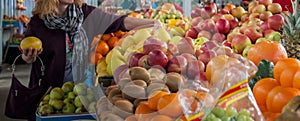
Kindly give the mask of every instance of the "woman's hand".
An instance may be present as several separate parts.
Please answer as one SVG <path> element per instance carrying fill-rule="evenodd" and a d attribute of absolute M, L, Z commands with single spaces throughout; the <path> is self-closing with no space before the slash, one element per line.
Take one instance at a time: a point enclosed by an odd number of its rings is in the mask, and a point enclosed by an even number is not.
<path fill-rule="evenodd" d="M 25 62 L 30 63 L 31 63 L 35 62 L 38 55 L 42 53 L 41 52 L 44 50 L 42 49 L 39 50 L 30 48 L 31 49 L 27 48 L 29 49 L 24 49 L 22 50 L 20 49 L 22 53 L 22 58 Z"/>

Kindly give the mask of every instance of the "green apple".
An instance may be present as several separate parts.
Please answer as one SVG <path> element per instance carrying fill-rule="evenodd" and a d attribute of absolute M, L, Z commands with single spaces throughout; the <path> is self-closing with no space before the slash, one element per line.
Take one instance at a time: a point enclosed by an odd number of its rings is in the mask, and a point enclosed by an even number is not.
<path fill-rule="evenodd" d="M 83 112 L 83 108 L 81 107 L 77 107 L 75 111 L 75 113 L 82 113 Z"/>
<path fill-rule="evenodd" d="M 90 103 L 88 107 L 88 111 L 91 113 L 95 112 L 95 108 L 96 102 L 91 102 L 93 103 Z"/>
<path fill-rule="evenodd" d="M 198 37 L 198 38 L 194 40 L 195 45 L 194 43 L 195 48 L 198 48 L 196 49 L 201 48 L 201 46 L 206 42 L 210 40 L 204 37 Z"/>
<path fill-rule="evenodd" d="M 255 44 L 256 44 L 263 41 L 268 40 L 267 38 L 260 38 L 256 40 Z"/>
<path fill-rule="evenodd" d="M 48 101 L 44 101 L 44 100 L 40 102 L 39 105 L 40 106 L 42 106 L 48 104 Z"/>
<path fill-rule="evenodd" d="M 74 92 L 70 92 L 67 94 L 67 98 L 74 99 L 75 99 L 76 95 Z"/>
<path fill-rule="evenodd" d="M 75 85 L 73 91 L 76 95 L 85 95 L 87 93 L 85 88 L 83 86 L 79 85 Z"/>
<path fill-rule="evenodd" d="M 44 96 L 42 100 L 45 101 L 49 101 L 50 99 L 50 95 L 48 94 Z"/>
<path fill-rule="evenodd" d="M 247 57 L 247 54 L 250 49 L 250 48 L 254 46 L 252 43 L 251 45 L 247 45 L 244 49 L 242 53 L 243 58 L 244 57 Z"/>
<path fill-rule="evenodd" d="M 73 103 L 73 99 L 69 98 L 66 98 L 62 101 L 66 104 L 68 103 L 72 104 Z"/>
<path fill-rule="evenodd" d="M 266 38 L 272 41 L 279 42 L 281 39 L 281 34 L 279 32 L 275 31 L 273 32 L 269 34 L 268 34 Z"/>
<path fill-rule="evenodd" d="M 64 92 L 61 88 L 57 87 L 56 87 L 52 89 L 50 93 L 50 99 L 62 99 L 64 96 Z"/>
<path fill-rule="evenodd" d="M 62 113 L 66 113 L 66 114 L 70 113 L 74 113 L 75 111 L 75 106 L 73 104 L 67 103 L 66 103 L 63 108 L 62 111 Z"/>
<path fill-rule="evenodd" d="M 71 82 L 67 82 L 63 84 L 62 89 L 65 93 L 67 93 L 73 91 L 74 84 Z"/>
<path fill-rule="evenodd" d="M 42 106 L 41 106 L 38 111 L 39 114 L 43 116 L 50 114 L 52 114 L 54 111 L 53 107 L 51 105 L 47 104 L 46 104 Z"/>
<path fill-rule="evenodd" d="M 77 107 L 83 107 L 83 106 L 88 104 L 89 102 L 87 98 L 85 97 L 87 96 L 79 96 L 75 97 L 74 101 L 74 105 Z"/>
<path fill-rule="evenodd" d="M 54 100 L 50 103 L 49 104 L 55 108 L 57 110 L 61 110 L 64 104 L 65 103 L 61 100 Z"/>

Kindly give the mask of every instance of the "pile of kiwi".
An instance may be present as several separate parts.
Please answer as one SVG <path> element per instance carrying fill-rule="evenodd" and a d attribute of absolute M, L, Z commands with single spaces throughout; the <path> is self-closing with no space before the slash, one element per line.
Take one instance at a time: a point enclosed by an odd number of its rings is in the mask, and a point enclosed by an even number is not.
<path fill-rule="evenodd" d="M 140 67 L 133 67 L 128 69 L 129 78 L 124 77 L 119 81 L 117 85 L 113 85 L 108 87 L 105 92 L 105 96 L 101 97 L 98 101 L 96 105 L 97 113 L 98 116 L 101 121 L 122 121 L 135 113 L 135 108 L 144 101 L 148 101 L 148 96 L 155 91 L 164 91 L 172 93 L 178 91 L 180 84 L 184 82 L 184 77 L 179 74 L 174 72 L 165 74 L 162 79 L 151 75 L 147 69 Z"/>

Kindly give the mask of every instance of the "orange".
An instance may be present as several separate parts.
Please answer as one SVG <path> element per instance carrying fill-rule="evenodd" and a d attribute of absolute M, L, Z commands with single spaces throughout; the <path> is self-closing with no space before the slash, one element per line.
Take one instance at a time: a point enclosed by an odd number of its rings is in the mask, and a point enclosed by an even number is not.
<path fill-rule="evenodd" d="M 101 54 L 105 56 L 109 51 L 109 47 L 107 43 L 103 41 L 100 41 L 97 46 L 96 51 L 96 52 Z"/>
<path fill-rule="evenodd" d="M 280 80 L 278 81 L 280 81 L 280 85 L 284 87 L 293 87 L 293 82 L 294 76 L 297 71 L 299 68 L 300 67 L 291 67 L 289 68 L 285 68 L 282 72 L 280 76 Z"/>
<path fill-rule="evenodd" d="M 259 108 L 262 113 L 267 112 L 268 111 L 266 105 L 258 105 Z"/>
<path fill-rule="evenodd" d="M 105 41 L 109 40 L 112 36 L 112 34 L 110 33 L 108 34 L 103 34 L 101 38 L 101 40 Z"/>
<path fill-rule="evenodd" d="M 113 34 L 115 35 L 115 36 L 119 38 L 123 36 L 123 35 L 126 33 L 120 30 L 119 30 Z"/>
<path fill-rule="evenodd" d="M 42 47 L 42 42 L 39 38 L 31 36 L 32 37 L 27 37 L 22 40 L 20 44 L 20 48 L 23 50 L 24 49 L 31 49 L 29 48 L 40 50 Z"/>
<path fill-rule="evenodd" d="M 278 117 L 280 116 L 280 113 L 264 112 L 263 113 L 263 114 L 265 121 L 273 121 Z"/>
<path fill-rule="evenodd" d="M 298 69 L 295 73 L 294 75 L 292 84 L 293 88 L 295 88 L 300 89 L 300 69 Z"/>
<path fill-rule="evenodd" d="M 260 80 L 254 85 L 253 90 L 253 94 L 255 98 L 258 105 L 266 105 L 266 101 L 268 93 L 275 87 L 280 85 L 279 84 L 275 79 L 271 78 L 265 78 Z"/>
<path fill-rule="evenodd" d="M 102 54 L 98 53 L 92 52 L 90 56 L 90 63 L 93 64 L 98 64 L 99 61 L 103 58 Z"/>
<path fill-rule="evenodd" d="M 111 49 L 115 47 L 118 43 L 119 38 L 114 36 L 115 37 L 111 37 L 107 42 L 109 46 Z"/>
<path fill-rule="evenodd" d="M 277 62 L 274 67 L 273 74 L 274 72 L 274 78 L 278 81 L 280 80 L 280 76 L 283 70 L 286 68 L 300 67 L 300 61 L 298 59 L 294 58 L 284 58 L 286 59 L 282 59 Z"/>
<path fill-rule="evenodd" d="M 157 115 L 153 117 L 150 121 L 176 121 L 170 117 L 169 117 L 165 115 Z"/>
<path fill-rule="evenodd" d="M 257 67 L 261 60 L 267 60 L 273 62 L 274 64 L 281 59 L 286 58 L 287 58 L 287 53 L 284 47 L 278 42 L 270 41 L 271 40 L 267 40 L 255 44 L 254 46 L 250 48 L 247 54 L 247 58 L 253 62 Z"/>
<path fill-rule="evenodd" d="M 300 95 L 300 91 L 298 89 L 294 88 L 278 86 L 272 89 L 267 96 L 266 102 L 267 110 L 274 113 L 281 113 L 283 107 L 295 97 L 295 96 Z"/>
<path fill-rule="evenodd" d="M 154 110 L 158 110 L 157 109 L 158 100 L 163 96 L 169 94 L 168 92 L 162 91 L 156 91 L 152 93 L 151 93 L 148 98 L 148 102 L 149 106 L 148 104 L 149 108 L 150 108 Z"/>
<path fill-rule="evenodd" d="M 186 119 L 185 115 L 180 115 L 182 116 L 178 117 L 176 121 L 187 121 L 187 117 Z"/>
<path fill-rule="evenodd" d="M 178 98 L 178 93 L 170 93 L 172 94 L 165 95 L 160 98 L 158 102 L 157 108 L 159 113 L 163 115 L 169 116 L 173 118 L 174 116 L 174 118 L 179 116 L 182 115 L 183 110 Z"/>
<path fill-rule="evenodd" d="M 157 115 L 157 112 L 149 107 L 148 102 L 143 102 L 136 108 L 135 112 L 135 116 L 138 121 L 150 121 L 150 120 L 153 116 Z"/>

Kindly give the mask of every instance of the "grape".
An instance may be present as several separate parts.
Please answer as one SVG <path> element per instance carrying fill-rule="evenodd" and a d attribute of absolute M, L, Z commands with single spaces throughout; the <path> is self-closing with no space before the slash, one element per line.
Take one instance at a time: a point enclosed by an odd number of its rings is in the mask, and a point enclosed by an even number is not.
<path fill-rule="evenodd" d="M 225 115 L 225 111 L 221 108 L 215 107 L 214 109 L 213 107 L 212 113 L 216 115 L 214 116 L 216 116 L 220 118 L 224 116 Z"/>
<path fill-rule="evenodd" d="M 239 114 L 237 117 L 237 121 L 247 121 L 247 117 L 248 116 L 244 115 Z"/>
<path fill-rule="evenodd" d="M 243 109 L 239 111 L 239 115 L 244 115 L 248 117 L 250 116 L 250 111 L 246 109 Z"/>
<path fill-rule="evenodd" d="M 233 107 L 228 107 L 226 110 L 226 115 L 229 117 L 233 117 L 237 115 L 238 114 L 237 110 Z"/>

